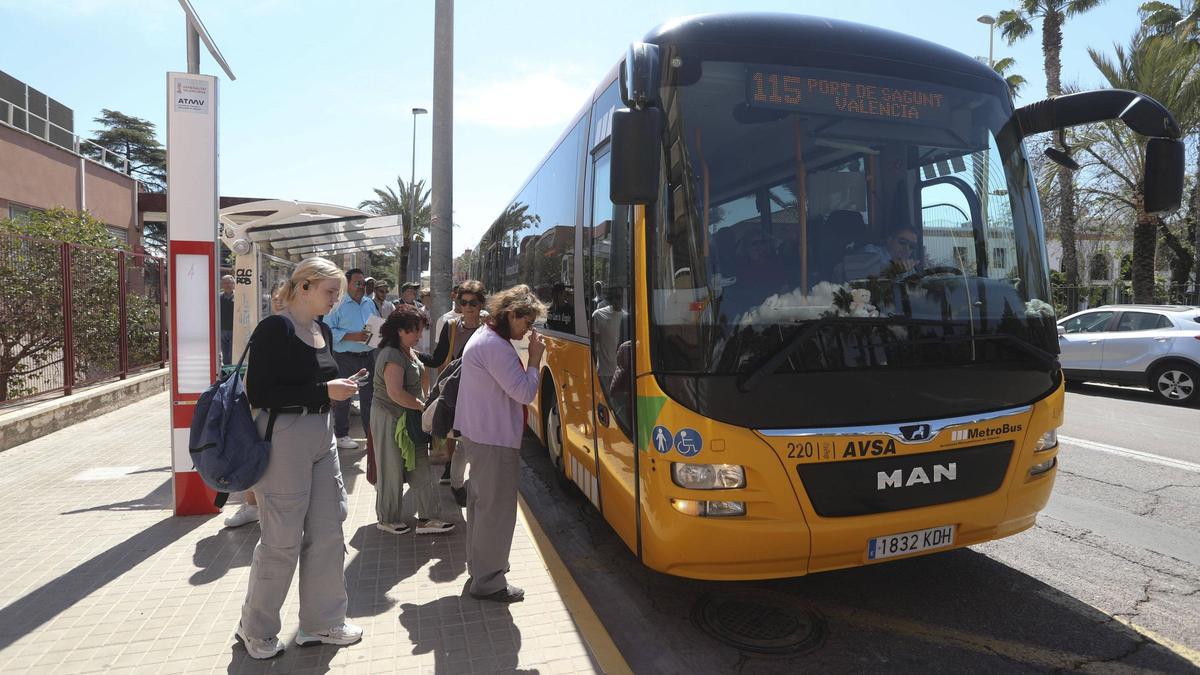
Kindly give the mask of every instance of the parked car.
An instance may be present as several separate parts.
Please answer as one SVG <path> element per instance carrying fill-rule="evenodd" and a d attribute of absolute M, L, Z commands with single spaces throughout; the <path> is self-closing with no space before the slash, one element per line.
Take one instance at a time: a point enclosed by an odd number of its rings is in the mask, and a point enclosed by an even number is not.
<path fill-rule="evenodd" d="M 1078 312 L 1058 321 L 1061 368 L 1067 381 L 1091 381 L 1148 387 L 1166 402 L 1184 405 L 1200 402 L 1200 307 L 1148 305 L 1108 305 Z"/>

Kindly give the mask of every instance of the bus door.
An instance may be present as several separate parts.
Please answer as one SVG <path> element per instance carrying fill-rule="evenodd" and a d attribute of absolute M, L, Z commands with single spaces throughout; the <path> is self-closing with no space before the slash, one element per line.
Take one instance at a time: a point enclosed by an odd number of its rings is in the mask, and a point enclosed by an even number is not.
<path fill-rule="evenodd" d="M 632 550 L 637 550 L 637 505 L 635 497 L 635 444 L 633 440 L 634 377 L 633 366 L 633 294 L 632 207 L 614 206 L 609 199 L 610 153 L 603 147 L 595 157 L 591 173 L 590 211 L 585 248 L 588 252 L 585 274 L 589 296 L 587 302 L 593 374 L 592 413 L 600 493 L 600 508 L 606 519 Z"/>

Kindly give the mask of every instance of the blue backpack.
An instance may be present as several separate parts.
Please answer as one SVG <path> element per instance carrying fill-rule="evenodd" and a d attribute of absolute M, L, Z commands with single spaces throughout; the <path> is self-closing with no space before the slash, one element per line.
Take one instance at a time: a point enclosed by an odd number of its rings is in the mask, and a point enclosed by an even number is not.
<path fill-rule="evenodd" d="M 232 372 L 221 376 L 198 398 L 190 430 L 189 451 L 195 468 L 206 485 L 217 492 L 214 504 L 219 508 L 224 505 L 230 493 L 248 490 L 259 481 L 267 469 L 272 429 L 275 421 L 275 412 L 270 413 L 265 440 L 259 437 L 245 389 L 242 373 L 242 368 L 250 347 L 248 343 Z M 290 335 L 294 330 L 290 321 L 283 319 Z"/>

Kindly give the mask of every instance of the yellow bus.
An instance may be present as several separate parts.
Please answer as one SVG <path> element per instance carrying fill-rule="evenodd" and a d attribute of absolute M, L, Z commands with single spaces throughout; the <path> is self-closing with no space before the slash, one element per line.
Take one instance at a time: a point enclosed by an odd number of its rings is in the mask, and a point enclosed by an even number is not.
<path fill-rule="evenodd" d="M 541 393 L 529 409 L 529 422 L 555 461 L 646 566 L 674 575 L 712 580 L 787 577 L 956 548 L 1014 534 L 1032 526 L 1052 489 L 1064 399 L 1041 216 L 1022 139 L 1030 134 L 1117 117 L 1146 137 L 1148 205 L 1159 212 L 1179 206 L 1184 161 L 1177 123 L 1159 103 L 1131 92 L 1087 92 L 1015 109 L 1004 81 L 985 65 L 941 46 L 868 26 L 793 15 L 725 14 L 670 21 L 630 46 L 472 252 L 470 273 L 494 290 L 525 282 L 549 305 Z"/>

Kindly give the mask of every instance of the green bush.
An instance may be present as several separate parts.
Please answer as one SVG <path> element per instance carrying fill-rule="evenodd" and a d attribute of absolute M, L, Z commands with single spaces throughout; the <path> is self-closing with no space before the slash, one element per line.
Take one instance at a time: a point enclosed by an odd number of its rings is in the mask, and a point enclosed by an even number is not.
<path fill-rule="evenodd" d="M 0 402 L 37 393 L 37 370 L 62 361 L 65 343 L 62 292 L 63 273 L 60 241 L 82 245 L 70 251 L 75 365 L 72 383 L 93 381 L 119 373 L 119 353 L 120 332 L 118 242 L 101 222 L 88 213 L 57 208 L 16 219 L 0 220 L 0 288 L 5 288 L 4 301 L 0 308 Z M 156 301 L 131 293 L 127 299 L 129 364 L 140 365 L 159 360 L 159 307 Z M 26 235 L 30 240 L 12 235 Z"/>

